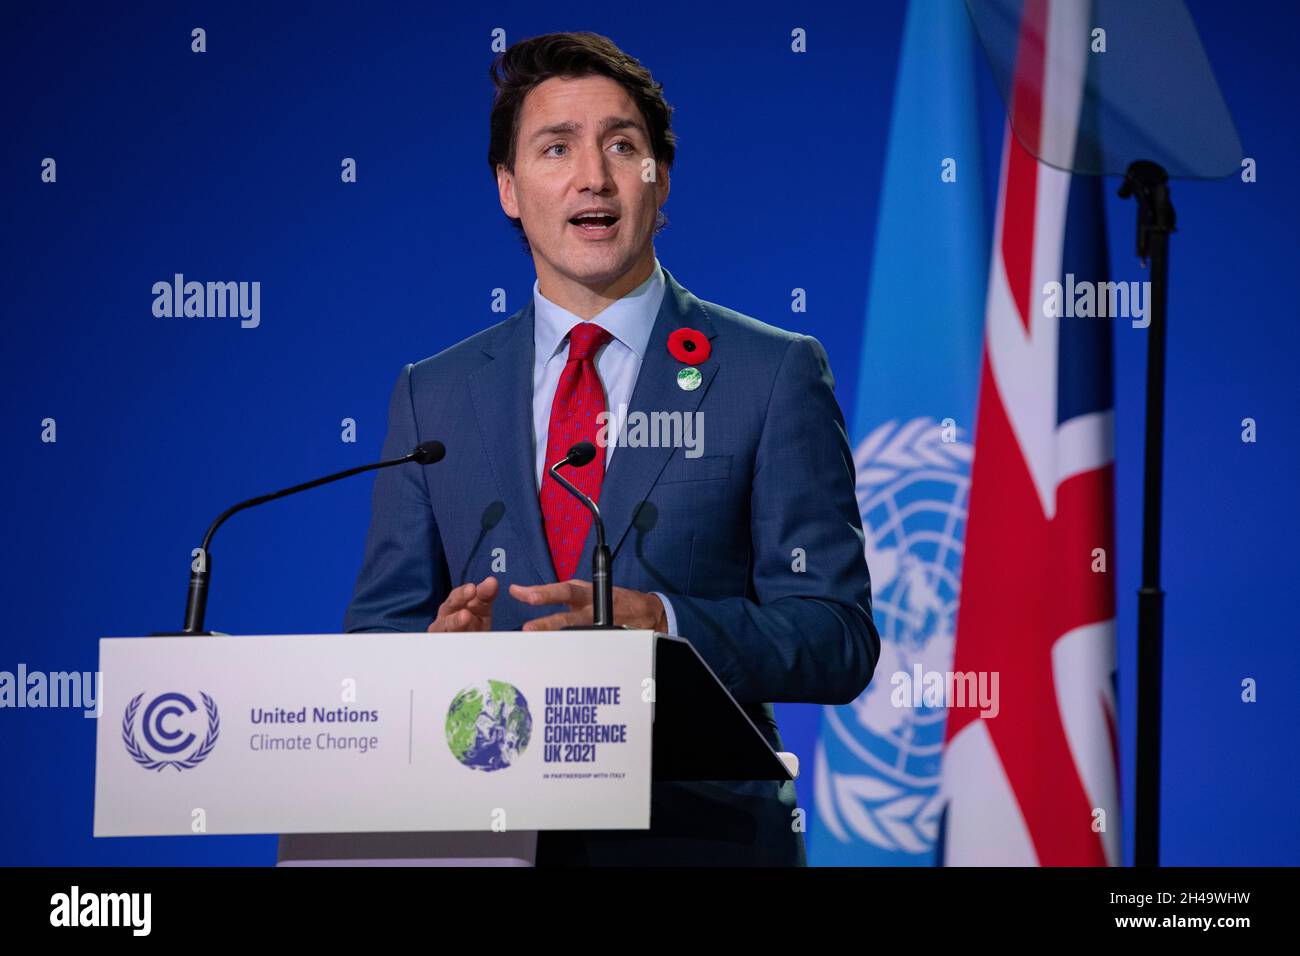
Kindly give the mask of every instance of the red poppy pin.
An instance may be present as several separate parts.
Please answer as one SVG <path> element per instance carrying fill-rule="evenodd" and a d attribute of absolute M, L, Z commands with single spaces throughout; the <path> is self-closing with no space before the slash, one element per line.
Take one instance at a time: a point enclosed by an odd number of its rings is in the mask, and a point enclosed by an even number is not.
<path fill-rule="evenodd" d="M 707 360 L 711 353 L 711 345 L 708 338 L 704 334 L 697 330 L 689 328 L 679 328 L 670 334 L 667 344 L 671 355 L 677 360 L 688 365 L 697 365 Z"/>

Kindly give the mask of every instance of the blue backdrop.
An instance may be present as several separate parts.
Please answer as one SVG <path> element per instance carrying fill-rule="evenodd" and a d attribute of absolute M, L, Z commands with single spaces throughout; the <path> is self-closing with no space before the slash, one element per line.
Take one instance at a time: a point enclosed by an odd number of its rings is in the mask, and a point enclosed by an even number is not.
<path fill-rule="evenodd" d="M 232 501 L 377 458 L 390 386 L 400 365 L 434 353 L 502 317 L 491 311 L 493 289 L 504 288 L 511 313 L 531 294 L 532 266 L 500 211 L 485 159 L 492 30 L 512 41 L 556 29 L 604 32 L 646 64 L 665 85 L 680 143 L 659 258 L 696 295 L 819 338 L 830 354 L 843 408 L 853 409 L 871 250 L 904 7 L 901 3 L 700 5 L 668 1 L 653 8 L 554 3 L 312 5 L 144 3 L 121 9 L 62 3 L 9 9 L 0 43 L 0 261 L 3 265 L 3 555 L 0 669 L 94 670 L 98 638 L 179 627 L 190 554 L 212 516 Z M 1296 562 L 1294 364 L 1300 340 L 1291 293 L 1300 192 L 1294 173 L 1297 8 L 1283 1 L 1234 6 L 1194 0 L 1189 4 L 1259 180 L 1177 184 L 1168 389 L 1164 861 L 1171 864 L 1300 863 L 1294 689 L 1300 679 L 1289 596 Z M 274 838 L 91 839 L 95 723 L 72 710 L 0 710 L 0 864 L 272 863 Z M 358 566 L 369 515 L 370 479 L 358 479 L 237 517 L 219 535 L 209 626 L 241 633 L 337 632 Z M 1133 806 L 1135 591 L 1138 579 L 1144 332 L 1116 326 L 1119 634 L 1124 806 Z M 155 318 L 151 285 L 179 273 L 198 280 L 261 282 L 261 326 L 244 330 L 235 319 Z M 1144 279 L 1133 254 L 1133 209 L 1107 185 L 1113 279 Z M 788 745 L 810 768 L 818 708 L 782 704 L 777 710 Z M 986 75 L 981 92 L 990 209 L 1000 143 L 1001 105 Z M 191 53 L 191 28 L 206 28 L 208 52 Z M 342 158 L 357 159 L 358 182 L 340 182 Z M 793 28 L 807 30 L 808 53 L 789 51 Z M 1245 677 L 1259 682 L 1258 703 L 1240 702 Z M 790 312 L 793 288 L 807 289 L 808 312 Z M 1240 441 L 1244 417 L 1258 421 L 1258 442 Z M 57 183 L 40 181 L 45 157 L 57 160 Z M 357 442 L 341 441 L 343 418 L 357 421 Z M 57 422 L 57 443 L 40 440 L 45 418 Z M 1131 858 L 1131 813 L 1125 812 L 1126 859 Z"/>

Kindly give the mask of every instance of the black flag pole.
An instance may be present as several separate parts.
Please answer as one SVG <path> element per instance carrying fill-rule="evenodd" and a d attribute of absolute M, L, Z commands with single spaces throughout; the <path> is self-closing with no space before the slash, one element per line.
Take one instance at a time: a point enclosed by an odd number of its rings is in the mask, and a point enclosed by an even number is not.
<path fill-rule="evenodd" d="M 1143 509 L 1141 583 L 1138 595 L 1137 655 L 1138 659 L 1137 765 L 1134 861 L 1138 867 L 1159 865 L 1164 593 L 1161 586 L 1161 559 L 1166 331 L 1169 237 L 1175 228 L 1175 212 L 1170 199 L 1167 174 L 1159 164 L 1139 160 L 1129 166 L 1118 196 L 1135 199 L 1137 204 L 1137 255 L 1149 267 L 1150 283 L 1143 488 Z"/>

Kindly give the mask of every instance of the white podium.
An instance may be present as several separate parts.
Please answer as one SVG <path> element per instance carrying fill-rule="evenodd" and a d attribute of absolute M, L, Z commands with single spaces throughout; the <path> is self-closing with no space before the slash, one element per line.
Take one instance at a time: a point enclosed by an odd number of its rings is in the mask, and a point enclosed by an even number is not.
<path fill-rule="evenodd" d="M 540 633 L 400 634 L 110 638 L 101 640 L 104 710 L 98 726 L 94 831 L 96 837 L 281 833 L 280 865 L 530 865 L 538 829 L 648 829 L 651 780 L 791 779 L 798 770 L 791 755 L 778 755 L 686 640 L 646 631 L 595 630 Z"/>

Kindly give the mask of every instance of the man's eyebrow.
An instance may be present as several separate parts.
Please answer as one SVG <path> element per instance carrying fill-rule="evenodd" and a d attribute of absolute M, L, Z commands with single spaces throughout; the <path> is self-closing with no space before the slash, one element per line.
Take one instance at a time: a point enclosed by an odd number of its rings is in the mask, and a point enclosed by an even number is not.
<path fill-rule="evenodd" d="M 607 132 L 615 130 L 634 129 L 644 134 L 646 132 L 642 124 L 636 120 L 628 117 L 614 116 L 608 116 L 600 123 L 601 132 Z M 551 135 L 563 135 L 575 133 L 583 128 L 583 124 L 570 121 L 552 124 L 537 130 L 530 139 L 534 140 Z"/>

